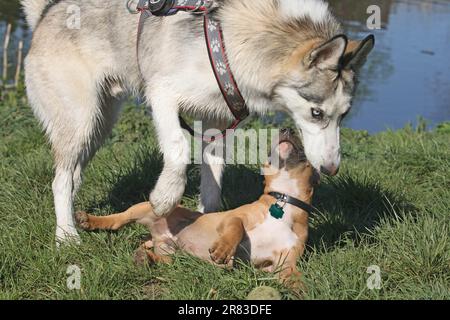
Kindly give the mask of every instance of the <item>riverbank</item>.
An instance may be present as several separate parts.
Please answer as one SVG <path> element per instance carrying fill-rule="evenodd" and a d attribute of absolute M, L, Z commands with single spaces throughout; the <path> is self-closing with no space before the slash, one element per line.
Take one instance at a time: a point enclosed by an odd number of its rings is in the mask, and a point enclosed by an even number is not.
<path fill-rule="evenodd" d="M 311 236 L 307 253 L 299 263 L 308 289 L 305 299 L 450 299 L 450 126 L 448 122 L 429 132 L 422 126 L 370 135 L 363 131 L 343 130 L 343 168 L 338 177 L 324 180 L 316 193 L 314 203 L 320 211 L 311 217 Z M 53 174 L 51 154 L 39 127 L 21 95 L 10 93 L 0 105 L 0 299 L 243 299 L 255 286 L 268 285 L 279 289 L 284 299 L 295 298 L 294 294 L 266 275 L 247 266 L 231 271 L 220 270 L 186 255 L 177 256 L 173 265 L 139 269 L 133 265 L 133 253 L 146 234 L 145 228 L 133 226 L 116 233 L 82 233 L 83 245 L 58 251 L 54 247 L 55 222 L 52 199 L 51 184 Z M 161 158 L 158 154 L 151 122 L 143 110 L 128 108 L 110 139 L 88 168 L 82 189 L 76 200 L 76 208 L 89 210 L 97 214 L 120 210 L 145 199 L 155 182 L 161 167 Z M 253 200 L 258 196 L 261 178 L 256 167 L 228 167 L 225 178 L 224 207 L 229 208 Z M 196 207 L 199 181 L 198 167 L 192 166 L 184 205 Z M 72 265 L 81 267 L 81 290 L 70 291 L 67 287 L 67 268 Z M 370 290 L 367 285 L 369 266 L 379 266 L 381 273 L 381 289 Z"/>

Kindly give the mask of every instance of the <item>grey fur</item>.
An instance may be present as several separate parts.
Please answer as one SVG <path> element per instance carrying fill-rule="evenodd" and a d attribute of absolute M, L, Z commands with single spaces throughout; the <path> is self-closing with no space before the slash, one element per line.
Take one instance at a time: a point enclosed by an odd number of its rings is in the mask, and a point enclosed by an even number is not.
<path fill-rule="evenodd" d="M 178 112 L 187 112 L 212 123 L 222 123 L 233 118 L 224 102 L 214 77 L 205 47 L 201 16 L 184 13 L 165 18 L 151 17 L 145 21 L 139 53 L 141 75 L 136 60 L 136 47 L 138 16 L 129 14 L 124 1 L 82 0 L 62 0 L 54 2 L 44 11 L 47 0 L 23 0 L 29 22 L 35 30 L 30 51 L 26 61 L 26 81 L 29 99 L 36 116 L 41 120 L 51 143 L 55 157 L 56 176 L 53 185 L 58 223 L 57 237 L 60 241 L 77 237 L 72 216 L 74 196 L 81 182 L 81 172 L 111 131 L 119 114 L 121 102 L 129 94 L 144 95 L 152 109 L 165 161 L 164 170 L 150 198 L 157 214 L 165 215 L 180 201 L 186 184 L 186 141 L 177 122 Z M 287 73 L 285 69 L 293 53 L 301 44 L 314 39 L 324 42 L 341 33 L 341 27 L 329 11 L 321 17 L 320 24 L 305 16 L 286 17 L 279 13 L 282 1 L 287 2 L 297 0 L 217 0 L 219 7 L 214 14 L 222 24 L 229 61 L 239 87 L 252 113 L 261 114 L 276 109 L 297 113 L 291 108 L 286 107 L 281 88 L 297 88 L 310 81 L 309 89 L 326 101 L 333 93 L 335 73 L 310 70 L 299 64 L 295 72 Z M 214 187 L 212 202 L 206 194 L 201 196 L 207 204 L 206 211 L 216 211 L 221 181 L 214 181 L 213 177 L 221 178 L 222 166 L 217 166 L 213 175 L 206 166 L 203 170 L 202 190 Z M 67 28 L 68 9 L 73 4 L 81 9 L 81 26 L 80 30 Z M 341 108 L 336 113 L 336 117 L 346 111 Z M 313 152 L 306 147 L 307 156 Z"/>

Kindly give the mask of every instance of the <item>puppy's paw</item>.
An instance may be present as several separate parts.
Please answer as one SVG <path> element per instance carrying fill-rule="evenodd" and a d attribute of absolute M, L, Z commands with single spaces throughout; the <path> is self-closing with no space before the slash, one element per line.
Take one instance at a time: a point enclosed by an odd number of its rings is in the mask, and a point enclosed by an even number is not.
<path fill-rule="evenodd" d="M 93 230 L 91 225 L 89 221 L 89 214 L 83 211 L 82 211 L 75 214 L 75 219 L 78 226 L 82 229 L 87 231 L 91 231 Z"/>
<path fill-rule="evenodd" d="M 147 252 L 147 249 L 144 244 L 143 246 L 140 246 L 136 251 L 134 257 L 134 264 L 139 267 L 147 265 L 149 262 L 149 260 Z"/>
<path fill-rule="evenodd" d="M 231 244 L 226 241 L 222 240 L 217 240 L 214 244 L 210 250 L 209 250 L 212 261 L 220 265 L 226 265 L 230 262 L 234 255 L 236 250 L 236 248 Z"/>
<path fill-rule="evenodd" d="M 302 280 L 302 273 L 295 269 L 290 272 L 281 275 L 281 280 L 283 284 L 301 297 L 307 290 L 306 286 Z"/>

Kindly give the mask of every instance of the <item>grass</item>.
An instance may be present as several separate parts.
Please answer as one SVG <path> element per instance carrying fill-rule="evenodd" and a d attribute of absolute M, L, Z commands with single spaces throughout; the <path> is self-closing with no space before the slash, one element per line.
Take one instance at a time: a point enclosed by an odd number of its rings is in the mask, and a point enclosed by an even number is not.
<path fill-rule="evenodd" d="M 306 255 L 299 262 L 308 290 L 304 299 L 450 299 L 450 126 L 447 122 L 433 131 L 407 127 L 397 132 L 389 131 L 371 136 L 364 132 L 343 130 L 343 169 L 337 178 L 325 179 L 317 191 L 314 202 L 319 210 L 310 218 L 311 235 Z M 250 291 L 261 284 L 276 287 L 285 299 L 294 299 L 295 295 L 265 274 L 245 264 L 233 271 L 221 270 L 187 255 L 177 255 L 173 265 L 142 268 L 133 265 L 133 253 L 147 233 L 139 226 L 128 227 L 116 233 L 82 233 L 83 245 L 58 251 L 54 244 L 55 221 L 52 202 L 51 183 L 53 174 L 51 153 L 38 125 L 21 94 L 9 93 L 0 105 L 0 299 L 245 299 Z M 76 209 L 88 209 L 97 214 L 121 210 L 136 202 L 145 200 L 161 170 L 161 157 L 157 151 L 151 122 L 144 110 L 128 108 L 107 144 L 98 154 L 87 170 L 83 187 L 76 201 Z M 225 178 L 224 207 L 232 207 L 256 199 L 260 191 L 261 178 L 256 167 L 228 167 Z M 192 166 L 184 203 L 195 208 L 199 182 L 199 167 Z M 82 288 L 78 291 L 68 291 L 66 270 L 72 264 L 82 269 Z M 366 283 L 370 275 L 366 271 L 372 264 L 381 268 L 382 285 L 380 290 L 369 290 Z"/>

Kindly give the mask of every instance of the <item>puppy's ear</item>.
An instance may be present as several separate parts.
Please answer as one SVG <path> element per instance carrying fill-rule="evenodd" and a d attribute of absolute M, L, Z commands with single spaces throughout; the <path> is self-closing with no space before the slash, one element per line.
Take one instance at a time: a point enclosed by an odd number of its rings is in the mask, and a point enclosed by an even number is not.
<path fill-rule="evenodd" d="M 368 55 L 373 49 L 375 45 L 375 37 L 372 35 L 370 35 L 361 41 L 349 41 L 346 51 L 343 58 L 342 65 L 344 69 L 350 70 L 357 71 L 363 66 L 366 61 Z"/>
<path fill-rule="evenodd" d="M 318 47 L 312 51 L 306 59 L 306 63 L 310 68 L 315 67 L 322 69 L 335 69 L 339 66 L 341 59 L 344 54 L 348 41 L 346 35 L 339 35 L 322 44 Z"/>

